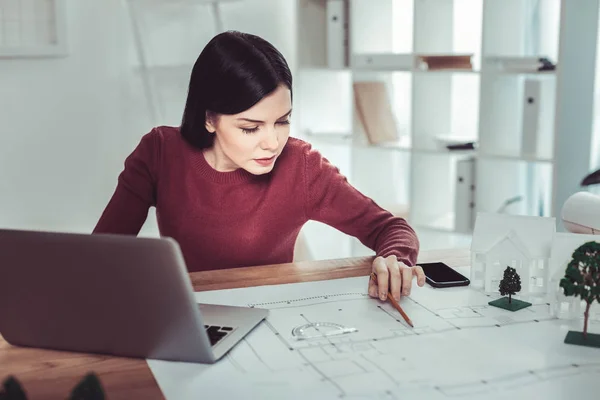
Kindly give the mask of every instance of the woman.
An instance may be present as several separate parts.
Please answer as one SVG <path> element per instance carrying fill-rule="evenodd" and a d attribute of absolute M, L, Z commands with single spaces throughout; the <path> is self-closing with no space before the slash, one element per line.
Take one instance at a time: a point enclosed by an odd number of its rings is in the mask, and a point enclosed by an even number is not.
<path fill-rule="evenodd" d="M 391 292 L 396 299 L 410 294 L 413 276 L 421 287 L 424 283 L 423 270 L 415 265 L 419 244 L 416 234 L 404 219 L 394 217 L 352 187 L 341 173 L 307 143 L 289 136 L 292 107 L 292 76 L 284 57 L 268 42 L 256 36 L 238 32 L 225 32 L 213 38 L 199 56 L 192 71 L 181 127 L 161 126 L 144 135 L 135 150 L 127 157 L 115 191 L 93 233 L 138 234 L 147 217 L 148 209 L 154 205 L 161 235 L 171 237 L 179 243 L 189 271 L 292 262 L 295 240 L 302 226 L 309 220 L 320 221 L 357 238 L 377 253 L 372 267 L 378 278 L 377 282 L 369 281 L 369 295 L 386 300 L 389 281 Z"/>

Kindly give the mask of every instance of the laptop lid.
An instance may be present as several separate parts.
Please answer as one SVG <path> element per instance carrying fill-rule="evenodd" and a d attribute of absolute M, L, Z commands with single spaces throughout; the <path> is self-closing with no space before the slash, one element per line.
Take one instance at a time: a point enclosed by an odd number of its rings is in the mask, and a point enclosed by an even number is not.
<path fill-rule="evenodd" d="M 214 358 L 179 245 L 170 238 L 143 238 L 131 236 L 102 234 L 94 235 L 0 229 L 0 332 L 6 341 L 15 345 L 143 358 L 197 362 L 213 362 Z"/>

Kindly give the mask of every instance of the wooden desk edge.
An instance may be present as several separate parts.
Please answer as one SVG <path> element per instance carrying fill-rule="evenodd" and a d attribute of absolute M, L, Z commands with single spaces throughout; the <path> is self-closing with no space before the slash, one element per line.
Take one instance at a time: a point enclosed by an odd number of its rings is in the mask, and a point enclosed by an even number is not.
<path fill-rule="evenodd" d="M 99 377 L 109 400 L 134 398 L 159 399 L 165 398 L 145 360 L 17 347 L 12 346 L 0 337 L 0 383 L 8 376 L 15 376 L 24 387 L 31 400 L 45 399 L 66 398 L 76 384 L 89 371 L 94 371 Z M 190 273 L 190 278 L 195 291 L 201 291 L 324 280 L 370 275 L 373 257 L 355 257 L 350 258 L 302 262 Z M 417 262 L 443 261 L 453 267 L 470 265 L 470 253 L 468 249 L 439 250 L 422 251 Z"/>
<path fill-rule="evenodd" d="M 281 284 L 337 279 L 370 275 L 373 256 L 336 259 L 246 267 L 224 270 L 214 270 L 189 273 L 195 291 L 217 290 Z M 433 250 L 424 251 L 419 255 L 417 263 L 433 262 L 442 260 L 452 267 L 470 265 L 470 249 L 459 249 Z"/>

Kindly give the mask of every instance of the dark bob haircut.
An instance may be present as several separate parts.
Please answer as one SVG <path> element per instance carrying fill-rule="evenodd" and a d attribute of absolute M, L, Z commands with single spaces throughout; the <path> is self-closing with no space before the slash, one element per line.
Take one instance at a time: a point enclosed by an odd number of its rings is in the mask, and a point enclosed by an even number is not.
<path fill-rule="evenodd" d="M 229 31 L 217 35 L 207 44 L 197 59 L 192 70 L 180 131 L 185 140 L 194 147 L 201 149 L 212 147 L 214 140 L 214 135 L 208 132 L 205 125 L 207 114 L 237 114 L 250 108 L 282 84 L 292 91 L 292 76 L 288 65 L 282 54 L 269 42 L 255 35 L 233 31 Z"/>

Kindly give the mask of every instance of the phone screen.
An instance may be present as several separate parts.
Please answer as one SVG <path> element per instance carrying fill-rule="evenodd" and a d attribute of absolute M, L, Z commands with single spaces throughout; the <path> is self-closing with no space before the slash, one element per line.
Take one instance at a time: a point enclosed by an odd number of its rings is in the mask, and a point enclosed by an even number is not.
<path fill-rule="evenodd" d="M 419 264 L 423 269 L 426 276 L 426 279 L 429 284 L 435 287 L 467 286 L 470 282 L 469 279 L 442 262 L 435 262 L 431 263 L 427 263 Z"/>

